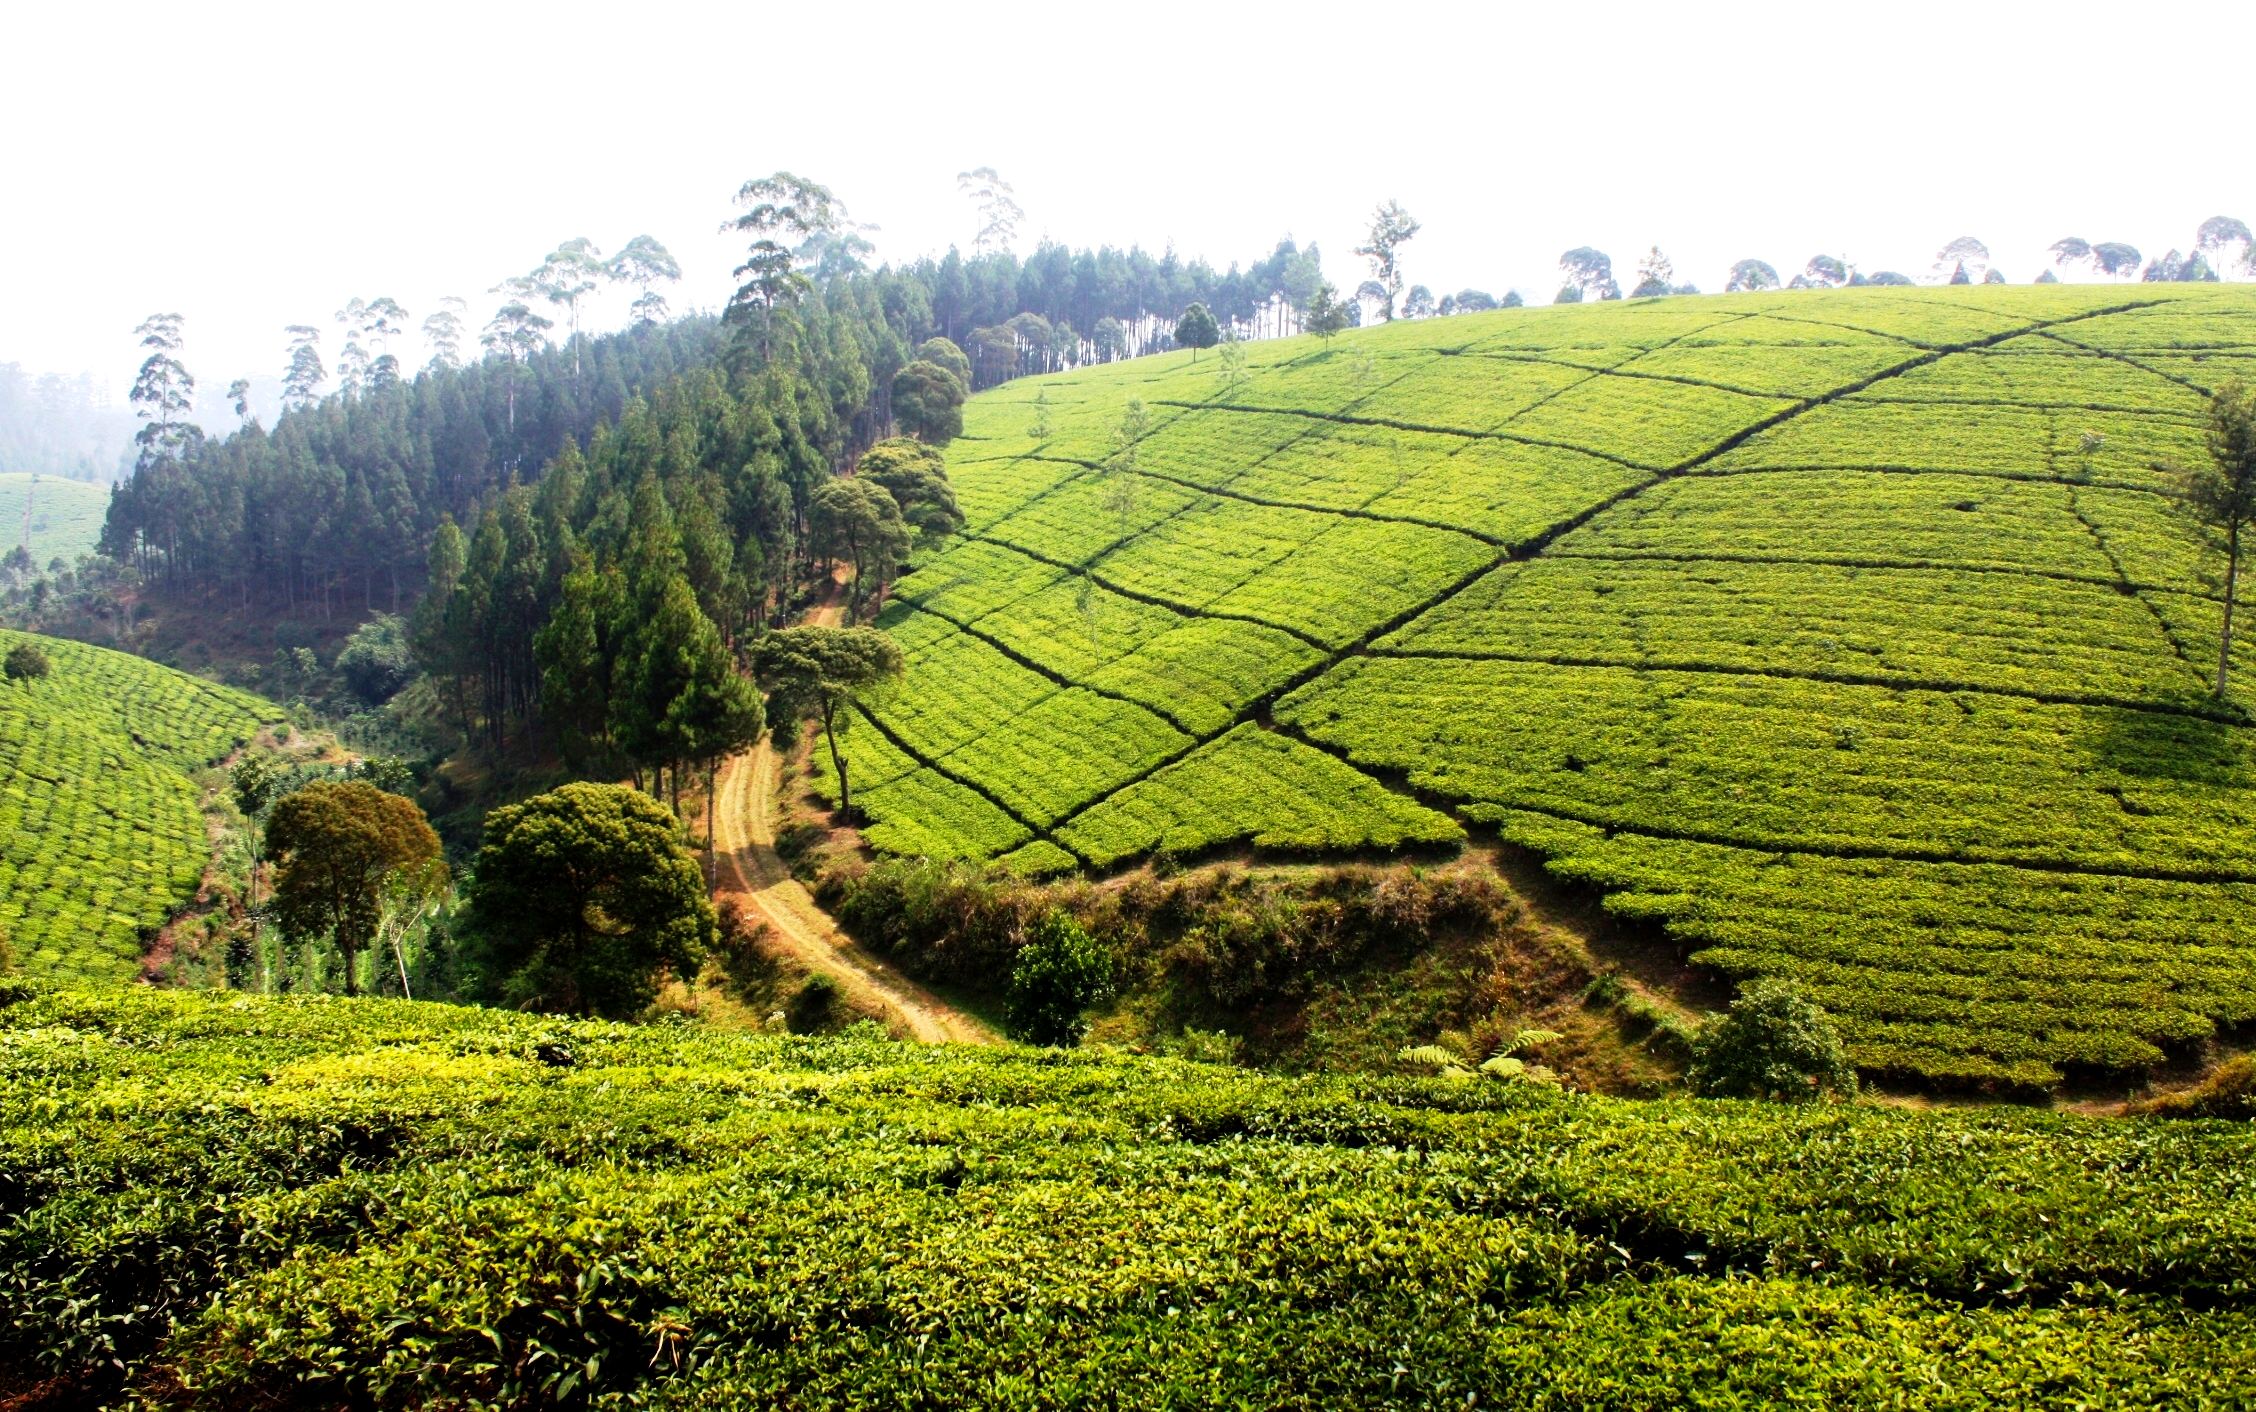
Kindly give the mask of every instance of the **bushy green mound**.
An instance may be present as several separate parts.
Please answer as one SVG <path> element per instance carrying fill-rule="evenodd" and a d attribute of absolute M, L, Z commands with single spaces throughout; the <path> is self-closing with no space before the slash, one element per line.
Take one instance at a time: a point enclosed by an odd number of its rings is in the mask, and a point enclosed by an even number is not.
<path fill-rule="evenodd" d="M 1243 843 L 1305 850 L 1442 844 L 1484 824 L 1698 946 L 1701 961 L 1737 976 L 1792 976 L 1842 1020 L 1859 1066 L 1936 1080 L 2047 1087 L 2071 1069 L 2137 1071 L 2220 1024 L 2256 1020 L 2256 736 L 2245 717 L 2256 661 L 2245 633 L 2234 703 L 2205 696 L 2223 605 L 2211 555 L 2176 510 L 2170 466 L 2202 459 L 2207 389 L 2256 370 L 2256 291 L 2139 287 L 1800 292 L 1516 310 L 1247 347 L 1244 366 L 1172 355 L 1011 384 L 972 400 L 949 466 L 970 530 L 904 582 L 885 621 L 911 653 L 905 690 L 852 739 L 857 791 L 879 847 L 1056 870 Z"/>
<path fill-rule="evenodd" d="M 912 1047 L 872 1038 L 792 1040 L 603 1025 L 390 1001 L 268 1000 L 153 991 L 35 992 L 18 984 L 0 1021 L 0 1368 L 74 1406 L 138 1388 L 177 1406 L 526 1406 L 594 1395 L 650 1406 L 2013 1406 L 2225 1406 L 2256 1385 L 2256 1132 L 2241 1124 L 1591 1099 L 1476 1080 L 1300 1080 L 1084 1053 Z"/>
<path fill-rule="evenodd" d="M 0 654 L 25 641 L 37 644 L 51 663 L 48 677 L 0 684 L 0 932 L 17 964 L 36 975 L 128 981 L 135 974 L 145 937 L 195 894 L 210 854 L 193 774 L 228 753 L 281 713 L 263 701 L 120 652 L 0 629 Z"/>
<path fill-rule="evenodd" d="M 0 554 L 25 544 L 36 569 L 43 570 L 57 556 L 70 563 L 96 549 L 107 511 L 109 496 L 107 487 L 45 475 L 0 472 Z"/>

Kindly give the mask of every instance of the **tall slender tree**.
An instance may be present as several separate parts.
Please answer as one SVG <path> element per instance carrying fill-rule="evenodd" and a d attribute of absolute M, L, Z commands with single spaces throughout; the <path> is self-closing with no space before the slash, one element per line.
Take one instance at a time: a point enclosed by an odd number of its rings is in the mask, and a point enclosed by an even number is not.
<path fill-rule="evenodd" d="M 195 381 L 178 356 L 184 348 L 183 317 L 176 313 L 159 313 L 143 321 L 135 330 L 142 347 L 149 350 L 137 373 L 128 397 L 144 424 L 135 439 L 140 450 L 138 463 L 142 468 L 177 461 L 191 439 L 191 425 L 183 421 L 193 405 Z"/>
<path fill-rule="evenodd" d="M 2236 378 L 2219 385 L 2212 396 L 2208 437 L 2209 461 L 2180 472 L 2183 504 L 2207 533 L 2220 541 L 2226 559 L 2220 644 L 2213 691 L 2221 699 L 2226 693 L 2230 665 L 2242 540 L 2251 522 L 2256 520 L 2256 390 Z"/>
<path fill-rule="evenodd" d="M 440 307 L 423 320 L 421 327 L 424 338 L 432 353 L 429 366 L 435 369 L 449 369 L 459 366 L 462 340 L 465 329 L 463 316 L 467 310 L 467 302 L 458 296 L 446 296 L 440 300 Z"/>
<path fill-rule="evenodd" d="M 639 325 L 663 323 L 669 315 L 667 300 L 656 288 L 657 284 L 677 282 L 681 276 L 679 264 L 666 247 L 649 234 L 637 234 L 605 266 L 605 274 L 611 281 L 632 285 L 639 292 L 630 309 Z"/>
<path fill-rule="evenodd" d="M 1364 244 L 1356 247 L 1354 252 L 1370 261 L 1382 320 L 1390 322 L 1396 317 L 1396 303 L 1405 281 L 1400 267 L 1400 247 L 1416 236 L 1423 227 L 1396 201 L 1390 200 L 1375 210 Z"/>
<path fill-rule="evenodd" d="M 289 336 L 289 358 L 283 380 L 285 406 L 300 410 L 319 401 L 321 386 L 327 376 L 319 351 L 320 330 L 312 325 L 294 324 L 284 330 Z"/>

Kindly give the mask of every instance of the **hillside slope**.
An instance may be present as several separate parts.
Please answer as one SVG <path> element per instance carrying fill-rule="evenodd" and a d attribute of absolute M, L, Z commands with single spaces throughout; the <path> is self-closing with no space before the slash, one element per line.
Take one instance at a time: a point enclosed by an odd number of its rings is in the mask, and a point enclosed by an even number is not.
<path fill-rule="evenodd" d="M 36 642 L 51 661 L 52 676 L 27 683 L 0 683 L 0 931 L 16 963 L 34 975 L 120 981 L 134 978 L 145 938 L 196 893 L 209 853 L 194 774 L 228 754 L 281 712 L 267 702 L 116 651 L 0 629 L 0 655 L 24 641 Z"/>
<path fill-rule="evenodd" d="M 1100 1054 L 751 1037 L 683 1027 L 624 1027 L 384 1000 L 275 1000 L 166 991 L 38 992 L 18 983 L 0 992 L 0 1397 L 39 1389 L 49 1407 L 96 1406 L 118 1396 L 114 1358 L 158 1405 L 307 1407 L 599 1405 L 1105 1407 L 2232 1406 L 2256 1383 L 2253 1135 L 2246 1125 L 1694 1102 L 1634 1103 L 1450 1080 L 1296 1079 Z"/>
<path fill-rule="evenodd" d="M 1240 843 L 1311 850 L 1443 844 L 1487 826 L 1670 928 L 1729 975 L 1797 975 L 1843 1019 L 1862 1066 L 1931 1080 L 2049 1087 L 2070 1070 L 2136 1071 L 2216 1026 L 2256 1019 L 2256 807 L 2246 706 L 2256 651 L 2244 638 L 2236 701 L 2219 706 L 2203 690 L 2222 607 L 2209 558 L 2174 511 L 2167 465 L 2201 458 L 2205 392 L 2228 375 L 2256 373 L 2256 291 L 2135 286 L 1804 292 L 1510 311 L 1249 347 L 1244 368 L 1178 354 L 1011 384 L 972 401 L 949 464 L 971 524 L 957 545 L 906 579 L 884 621 L 912 655 L 907 687 L 850 746 L 876 846 L 1056 871 Z"/>
<path fill-rule="evenodd" d="M 70 564 L 96 548 L 110 499 L 107 487 L 46 475 L 0 472 L 0 553 L 25 544 L 35 566 L 42 570 L 58 556 Z"/>

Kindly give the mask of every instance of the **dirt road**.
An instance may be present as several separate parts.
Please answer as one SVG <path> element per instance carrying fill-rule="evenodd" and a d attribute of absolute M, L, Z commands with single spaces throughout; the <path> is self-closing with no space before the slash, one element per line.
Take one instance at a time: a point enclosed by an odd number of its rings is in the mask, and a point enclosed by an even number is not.
<path fill-rule="evenodd" d="M 899 1021 L 913 1038 L 927 1042 L 997 1043 L 1000 1038 L 982 1022 L 946 1004 L 882 960 L 860 949 L 820 908 L 774 850 L 774 800 L 780 763 L 772 746 L 764 737 L 756 749 L 728 760 L 716 785 L 716 848 L 719 877 L 718 896 L 735 897 L 750 917 L 768 924 L 771 940 L 811 970 L 831 975 L 852 999 L 871 1002 Z"/>

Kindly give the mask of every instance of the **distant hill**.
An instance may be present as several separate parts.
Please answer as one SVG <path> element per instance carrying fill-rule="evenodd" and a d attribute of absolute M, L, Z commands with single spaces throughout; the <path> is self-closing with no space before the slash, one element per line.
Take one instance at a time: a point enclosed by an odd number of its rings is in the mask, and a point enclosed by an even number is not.
<path fill-rule="evenodd" d="M 73 642 L 0 630 L 0 656 L 24 641 L 36 644 L 51 661 L 51 676 L 27 682 L 0 682 L 0 932 L 17 964 L 32 975 L 122 981 L 136 976 L 145 938 L 194 896 L 209 854 L 195 773 L 228 754 L 281 712 L 269 703 L 126 654 Z"/>
<path fill-rule="evenodd" d="M 2243 633 L 2234 701 L 2205 696 L 2222 607 L 2211 558 L 2174 510 L 2169 466 L 2202 458 L 2206 392 L 2227 376 L 2256 374 L 2256 289 L 2135 286 L 1782 292 L 1505 311 L 1247 346 L 1239 360 L 1178 353 L 1013 382 L 972 400 L 949 460 L 969 532 L 903 582 L 884 620 L 912 657 L 906 688 L 849 738 L 872 844 L 906 854 L 1002 859 L 1029 872 L 1113 868 L 1160 852 L 1432 848 L 1489 829 L 1673 934 L 1729 976 L 1796 976 L 1840 1017 L 1863 1067 L 1926 1081 L 2049 1088 L 2073 1073 L 2140 1072 L 2215 1028 L 2256 1018 L 2256 642 Z"/>
<path fill-rule="evenodd" d="M 394 1000 L 280 999 L 135 988 L 71 993 L 0 980 L 0 1165 L 12 1217 L 0 1234 L 0 1392 L 26 1406 L 852 1408 L 2179 1408 L 2244 1406 L 2256 1378 L 2256 1320 L 2249 1311 L 2256 1133 L 2246 1124 L 1704 1101 L 1622 1102 L 1471 1079 L 1294 1078 L 1108 1053 L 739 1035 L 700 1025 L 627 1026 Z"/>
<path fill-rule="evenodd" d="M 0 473 L 0 553 L 27 544 L 36 567 L 43 569 L 58 556 L 70 564 L 96 548 L 109 502 L 109 487 L 47 475 Z"/>

